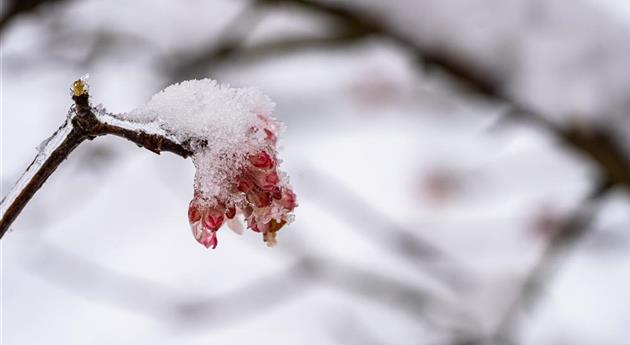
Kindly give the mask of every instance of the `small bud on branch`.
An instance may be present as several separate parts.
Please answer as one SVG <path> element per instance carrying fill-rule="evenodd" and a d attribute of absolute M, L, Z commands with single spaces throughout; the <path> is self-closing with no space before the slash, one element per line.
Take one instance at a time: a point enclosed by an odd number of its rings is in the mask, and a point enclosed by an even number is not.
<path fill-rule="evenodd" d="M 128 114 L 108 114 L 99 106 L 93 107 L 90 103 L 87 76 L 72 83 L 71 91 L 74 104 L 65 123 L 50 138 L 15 186 L 1 201 L 0 238 L 4 235 L 18 215 L 47 179 L 78 145 L 86 140 L 109 134 L 124 138 L 157 154 L 167 151 L 185 158 L 192 156 L 198 171 L 195 178 L 195 196 L 189 205 L 188 218 L 197 241 L 207 247 L 217 247 L 216 233 L 225 221 L 236 233 L 243 230 L 236 217 L 241 213 L 250 229 L 263 233 L 263 239 L 270 245 L 275 244 L 275 233 L 293 218 L 292 211 L 297 206 L 295 195 L 288 184 L 288 177 L 277 169 L 278 161 L 275 144 L 281 124 L 269 116 L 273 105 L 265 96 L 252 89 L 233 89 L 218 85 L 212 80 L 190 81 L 175 85 L 156 95 L 147 106 Z M 143 122 L 132 116 L 144 116 Z"/>

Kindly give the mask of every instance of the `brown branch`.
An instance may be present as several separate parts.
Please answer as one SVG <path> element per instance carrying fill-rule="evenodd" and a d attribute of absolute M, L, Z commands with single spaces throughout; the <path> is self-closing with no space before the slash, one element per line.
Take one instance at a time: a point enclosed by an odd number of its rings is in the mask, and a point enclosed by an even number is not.
<path fill-rule="evenodd" d="M 5 210 L 3 209 L 2 217 L 0 220 L 0 238 L 2 238 L 10 226 L 26 205 L 47 179 L 56 169 L 69 155 L 77 146 L 87 138 L 78 131 L 73 130 L 64 140 L 52 153 L 46 161 L 40 166 L 35 174 L 31 178 L 24 188 L 20 191 L 18 195 Z M 37 157 L 31 164 L 27 170 L 32 169 L 37 163 Z"/>
<path fill-rule="evenodd" d="M 70 123 L 65 124 L 54 134 L 57 134 L 67 126 L 72 126 L 71 130 L 57 147 L 44 158 L 41 152 L 27 169 L 27 173 L 32 169 L 37 169 L 23 186 L 16 185 L 19 191 L 10 191 L 18 194 L 11 200 L 6 197 L 2 201 L 2 217 L 0 221 L 0 238 L 2 238 L 10 226 L 34 195 L 38 191 L 48 178 L 69 155 L 77 147 L 86 139 L 91 140 L 96 137 L 110 134 L 124 138 L 155 153 L 170 152 L 185 158 L 192 154 L 185 143 L 181 144 L 161 135 L 148 133 L 141 130 L 132 130 L 104 122 L 97 117 L 89 103 L 89 95 L 86 90 L 72 96 L 75 103 L 74 110 Z M 11 203 L 5 206 L 5 202 Z"/>
<path fill-rule="evenodd" d="M 170 152 L 186 158 L 193 153 L 184 145 L 167 138 L 161 135 L 147 133 L 141 130 L 133 130 L 106 123 L 98 119 L 89 103 L 89 95 L 85 93 L 79 96 L 72 96 L 75 103 L 77 116 L 72 121 L 74 128 L 80 132 L 85 138 L 92 139 L 95 137 L 109 134 L 121 137 L 133 142 L 140 147 L 143 147 L 157 154 L 164 152 Z"/>

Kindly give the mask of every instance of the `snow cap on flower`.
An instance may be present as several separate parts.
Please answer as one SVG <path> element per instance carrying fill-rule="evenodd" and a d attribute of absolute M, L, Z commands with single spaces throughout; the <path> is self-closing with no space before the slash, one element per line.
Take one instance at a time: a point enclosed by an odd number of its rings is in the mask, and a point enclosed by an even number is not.
<path fill-rule="evenodd" d="M 153 96 L 145 106 L 127 114 L 129 120 L 156 123 L 165 131 L 183 143 L 188 143 L 193 153 L 193 159 L 196 169 L 194 185 L 194 196 L 189 206 L 188 217 L 195 239 L 204 246 L 215 248 L 217 244 L 216 233 L 225 222 L 237 233 L 243 230 L 237 217 L 243 217 L 248 228 L 261 233 L 265 242 L 269 245 L 275 244 L 275 233 L 293 219 L 292 211 L 297 205 L 295 194 L 289 184 L 288 176 L 280 170 L 276 145 L 277 139 L 284 126 L 271 116 L 274 105 L 269 98 L 256 89 L 241 89 L 220 85 L 210 79 L 186 81 L 172 85 Z"/>

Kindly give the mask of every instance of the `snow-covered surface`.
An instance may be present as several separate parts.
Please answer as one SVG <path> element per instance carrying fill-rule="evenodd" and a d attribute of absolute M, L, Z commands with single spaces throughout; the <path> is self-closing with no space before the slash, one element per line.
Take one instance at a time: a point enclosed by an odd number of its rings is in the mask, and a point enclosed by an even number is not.
<path fill-rule="evenodd" d="M 231 88 L 226 85 L 219 85 L 216 80 L 206 79 L 185 81 L 169 86 L 152 97 L 147 104 L 128 113 L 124 117 L 128 120 L 139 122 L 157 122 L 166 130 L 173 134 L 182 142 L 192 140 L 206 139 L 213 140 L 214 145 L 220 145 L 222 150 L 227 150 L 230 146 L 233 150 L 246 149 L 252 146 L 251 139 L 247 134 L 247 129 L 258 125 L 260 121 L 257 115 L 270 116 L 274 106 L 273 102 L 259 90 L 254 88 Z"/>
<path fill-rule="evenodd" d="M 255 88 L 231 88 L 226 85 L 221 85 L 211 79 L 185 81 L 169 86 L 156 94 L 143 106 L 123 115 L 123 119 L 135 122 L 156 124 L 182 143 L 189 143 L 194 153 L 193 159 L 197 168 L 195 186 L 206 197 L 227 200 L 230 192 L 227 187 L 246 164 L 248 156 L 265 149 L 265 132 L 261 130 L 255 133 L 251 131 L 264 125 L 261 117 L 270 118 L 274 105 L 271 99 Z"/>
<path fill-rule="evenodd" d="M 192 159 L 196 168 L 194 187 L 194 197 L 190 204 L 188 214 L 194 237 L 204 246 L 215 248 L 217 244 L 216 231 L 226 222 L 232 230 L 240 234 L 244 230 L 239 218 L 242 214 L 248 228 L 262 233 L 264 241 L 272 247 L 276 242 L 275 233 L 294 219 L 293 210 L 297 205 L 296 197 L 289 184 L 289 176 L 279 169 L 280 161 L 276 146 L 278 138 L 285 126 L 271 116 L 274 106 L 270 98 L 255 88 L 232 88 L 226 85 L 219 85 L 214 79 L 187 80 L 169 86 L 152 97 L 146 105 L 120 116 L 123 120 L 143 125 L 158 126 L 168 135 L 173 137 L 192 151 Z"/>
<path fill-rule="evenodd" d="M 280 142 L 284 164 L 300 197 L 299 217 L 273 250 L 260 245 L 260 238 L 221 233 L 221 250 L 209 252 L 190 239 L 186 215 L 195 169 L 191 163 L 167 153 L 157 156 L 117 138 L 104 137 L 80 146 L 39 192 L 2 241 L 2 344 L 227 344 L 328 344 L 347 343 L 438 344 L 449 332 L 432 326 L 415 313 L 409 295 L 392 293 L 370 277 L 347 271 L 320 278 L 303 273 L 296 264 L 306 254 L 345 264 L 447 301 L 449 307 L 440 309 L 472 318 L 484 331 L 491 331 L 505 311 L 522 279 L 541 252 L 545 241 L 544 223 L 573 210 L 590 188 L 596 173 L 592 166 L 544 132 L 519 123 L 502 123 L 500 108 L 467 101 L 415 67 L 415 60 L 389 42 L 371 40 L 357 46 L 302 52 L 246 64 L 238 63 L 208 70 L 209 76 L 235 86 L 256 85 L 278 103 L 274 114 L 290 127 Z M 89 70 L 93 96 L 115 114 L 131 110 L 171 82 L 162 65 L 178 61 L 177 52 L 197 51 L 220 34 L 221 28 L 240 8 L 234 1 L 195 2 L 198 7 L 180 2 L 81 1 L 51 7 L 37 16 L 18 18 L 2 36 L 2 195 L 11 187 L 36 154 L 35 147 L 58 128 L 71 102 L 67 94 L 68 83 Z M 379 12 L 410 32 L 430 30 L 442 44 L 463 45 L 498 69 L 502 62 L 519 61 L 505 69 L 515 94 L 561 119 L 573 112 L 603 118 L 605 123 L 624 129 L 628 116 L 606 117 L 620 110 L 627 70 L 607 61 L 628 61 L 627 17 L 620 11 L 608 9 L 574 17 L 607 2 L 554 1 L 435 1 L 379 2 Z M 570 254 L 538 306 L 524 318 L 524 344 L 625 345 L 629 337 L 630 303 L 626 295 L 630 288 L 630 198 L 619 190 L 606 199 L 591 234 Z M 477 284 L 462 291 L 451 291 L 425 272 L 427 265 L 450 266 L 453 261 L 472 274 Z M 444 249 L 449 259 L 420 264 L 404 253 L 400 240 L 422 238 Z M 300 30 L 300 22 L 261 22 L 264 39 Z M 599 46 L 604 57 L 582 53 L 591 45 Z M 544 18 L 549 25 L 533 25 L 522 18 Z M 620 38 L 608 40 L 610 28 Z"/>

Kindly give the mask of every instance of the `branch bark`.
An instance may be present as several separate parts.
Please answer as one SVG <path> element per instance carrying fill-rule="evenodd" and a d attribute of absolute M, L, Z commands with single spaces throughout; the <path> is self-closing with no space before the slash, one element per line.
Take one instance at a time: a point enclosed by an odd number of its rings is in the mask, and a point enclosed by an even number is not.
<path fill-rule="evenodd" d="M 91 140 L 99 136 L 112 135 L 124 138 L 157 154 L 164 152 L 170 152 L 185 158 L 192 154 L 186 143 L 180 143 L 163 135 L 151 133 L 136 129 L 132 125 L 128 128 L 107 122 L 98 117 L 89 102 L 89 95 L 84 86 L 80 92 L 72 97 L 75 103 L 67 121 L 50 138 L 12 190 L 5 196 L 0 204 L 0 210 L 2 214 L 0 221 L 0 238 L 2 238 L 17 217 L 35 194 L 52 174 L 70 154 L 73 150 L 86 140 Z"/>

